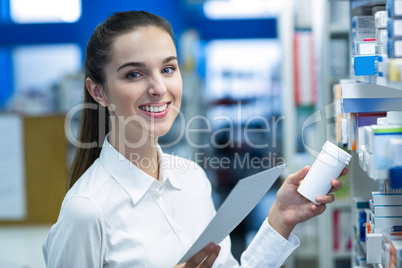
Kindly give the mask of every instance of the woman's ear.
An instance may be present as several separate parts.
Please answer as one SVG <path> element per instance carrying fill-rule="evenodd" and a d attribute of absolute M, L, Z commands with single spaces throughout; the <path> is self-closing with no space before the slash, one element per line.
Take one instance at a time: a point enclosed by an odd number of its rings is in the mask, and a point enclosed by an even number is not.
<path fill-rule="evenodd" d="M 109 105 L 109 101 L 108 103 L 107 97 L 102 88 L 88 77 L 87 77 L 85 81 L 86 87 L 93 99 L 97 102 L 104 107 L 110 106 Z"/>

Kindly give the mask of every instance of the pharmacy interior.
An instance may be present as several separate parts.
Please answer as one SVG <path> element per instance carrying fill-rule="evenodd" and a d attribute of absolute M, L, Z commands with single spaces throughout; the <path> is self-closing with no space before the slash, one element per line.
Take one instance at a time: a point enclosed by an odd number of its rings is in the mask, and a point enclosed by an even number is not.
<path fill-rule="evenodd" d="M 302 244 L 285 263 L 286 268 L 318 267 L 402 267 L 402 99 L 402 0 L 292 0 L 286 1 L 264 0 L 193 0 L 117 2 L 85 0 L 59 1 L 0 0 L 0 130 L 0 267 L 44 267 L 42 243 L 51 226 L 56 222 L 66 190 L 66 180 L 78 141 L 77 134 L 83 99 L 85 46 L 94 28 L 115 11 L 144 10 L 166 17 L 173 26 L 183 84 L 182 110 L 169 133 L 158 140 L 164 152 L 193 160 L 204 169 L 211 182 L 214 205 L 218 209 L 239 180 L 263 170 L 287 163 L 285 171 L 252 211 L 231 233 L 233 255 L 238 259 L 265 219 L 283 179 L 307 165 L 312 165 L 327 140 L 351 155 L 348 174 L 341 178 L 343 189 L 335 193 L 335 202 L 328 205 L 324 214 L 298 225 L 294 231 Z"/>

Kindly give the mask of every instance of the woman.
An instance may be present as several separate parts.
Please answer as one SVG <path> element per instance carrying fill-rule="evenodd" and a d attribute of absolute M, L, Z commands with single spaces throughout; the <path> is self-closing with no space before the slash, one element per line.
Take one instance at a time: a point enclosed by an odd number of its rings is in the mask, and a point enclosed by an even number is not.
<path fill-rule="evenodd" d="M 162 18 L 146 12 L 134 11 L 114 14 L 96 28 L 87 45 L 85 65 L 85 103 L 97 105 L 98 109 L 85 109 L 81 121 L 80 138 L 86 145 L 90 144 L 91 148 L 78 148 L 69 181 L 70 189 L 63 202 L 58 221 L 51 229 L 43 247 L 47 267 L 174 267 L 239 267 L 231 253 L 230 238 L 226 238 L 220 245 L 210 244 L 184 264 L 176 264 L 200 234 L 215 214 L 211 196 L 211 186 L 203 170 L 193 162 L 163 153 L 158 145 L 158 138 L 168 132 L 180 109 L 182 92 L 182 83 L 171 26 Z M 326 204 L 335 200 L 332 194 L 316 198 L 321 205 L 313 204 L 296 192 L 298 185 L 308 171 L 307 167 L 287 178 L 277 194 L 277 198 L 254 240 L 242 256 L 241 265 L 248 267 L 279 267 L 300 243 L 291 233 L 296 224 L 323 213 Z M 174 164 L 186 160 L 188 167 L 184 172 Z M 335 179 L 332 183 L 333 191 L 341 188 L 341 183 Z M 97 147 L 94 141 L 100 142 Z"/>

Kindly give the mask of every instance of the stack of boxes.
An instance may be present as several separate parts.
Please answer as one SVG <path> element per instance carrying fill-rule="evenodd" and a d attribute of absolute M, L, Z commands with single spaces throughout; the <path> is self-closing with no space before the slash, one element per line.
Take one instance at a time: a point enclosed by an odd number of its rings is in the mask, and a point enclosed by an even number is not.
<path fill-rule="evenodd" d="M 386 10 L 373 10 L 373 16 L 355 16 L 352 20 L 352 37 L 353 59 L 353 69 L 355 75 L 360 82 L 374 83 L 385 86 L 391 86 L 396 82 L 400 83 L 402 80 L 401 72 L 402 66 L 402 0 L 387 0 Z"/>
<path fill-rule="evenodd" d="M 388 79 L 390 83 L 395 82 L 401 82 L 402 80 L 401 72 L 400 70 L 402 66 L 402 4 L 402 0 L 388 0 L 387 5 L 388 25 L 387 24 L 388 34 L 387 53 L 389 58 L 387 72 L 388 70 Z"/>
<path fill-rule="evenodd" d="M 362 266 L 369 264 L 377 264 L 381 263 L 384 268 L 389 267 L 402 267 L 396 263 L 402 263 L 402 192 L 387 193 L 383 192 L 372 192 L 372 198 L 368 200 L 363 198 L 354 198 L 354 208 L 355 218 L 354 223 L 355 235 L 358 236 L 357 242 L 363 246 L 355 245 L 356 258 L 355 262 Z M 360 249 L 365 247 L 365 253 Z"/>
<path fill-rule="evenodd" d="M 395 230 L 397 226 L 402 226 L 402 193 L 392 192 L 372 192 L 372 198 L 369 203 L 370 207 L 369 214 L 370 232 L 379 233 L 390 231 L 393 227 Z"/>
<path fill-rule="evenodd" d="M 376 74 L 375 61 L 376 60 L 375 49 L 376 42 L 375 21 L 373 16 L 355 16 L 352 20 L 352 42 L 353 60 L 353 64 L 355 76 L 368 76 Z"/>
<path fill-rule="evenodd" d="M 398 58 L 402 57 L 402 0 L 388 0 L 387 5 L 387 10 L 389 19 L 388 22 L 388 54 L 390 58 Z"/>
<path fill-rule="evenodd" d="M 375 53 L 377 56 L 377 84 L 385 86 L 387 85 L 387 80 L 386 78 L 388 73 L 387 68 L 388 60 L 388 56 L 387 52 L 388 48 L 388 28 L 387 30 L 388 22 L 388 15 L 386 11 L 379 11 L 375 13 L 375 22 L 376 40 Z"/>
<path fill-rule="evenodd" d="M 377 124 L 373 125 L 360 126 L 358 129 L 359 134 L 358 137 L 358 146 L 359 162 L 362 169 L 367 172 L 369 177 L 375 180 L 379 180 L 392 179 L 393 176 L 390 176 L 390 168 L 397 169 L 397 167 L 402 164 L 398 160 L 402 158 L 402 124 L 389 124 L 387 120 L 388 117 L 377 118 Z M 400 114 L 402 120 L 402 112 L 389 112 L 386 114 L 393 114 L 395 113 Z M 402 187 L 402 183 L 392 185 L 398 188 Z"/>
<path fill-rule="evenodd" d="M 387 0 L 387 13 L 388 17 L 387 30 L 388 35 L 387 36 L 387 52 L 389 60 L 386 64 L 388 73 L 386 75 L 391 86 L 393 82 L 398 82 L 398 83 L 402 81 L 401 71 L 402 63 L 402 0 Z"/>

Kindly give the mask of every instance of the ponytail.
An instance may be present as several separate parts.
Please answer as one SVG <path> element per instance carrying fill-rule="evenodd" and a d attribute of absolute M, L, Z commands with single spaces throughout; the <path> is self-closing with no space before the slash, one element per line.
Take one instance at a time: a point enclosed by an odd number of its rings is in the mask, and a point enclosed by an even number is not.
<path fill-rule="evenodd" d="M 110 124 L 109 119 L 110 118 L 108 109 L 97 103 L 92 97 L 87 90 L 85 90 L 84 103 L 93 104 L 95 108 L 85 108 L 82 112 L 80 120 L 78 140 L 83 144 L 91 144 L 88 149 L 86 146 L 81 146 L 76 148 L 76 152 L 74 158 L 67 182 L 67 190 L 69 190 L 75 183 L 94 162 L 99 157 L 105 137 L 110 130 L 109 128 Z"/>

